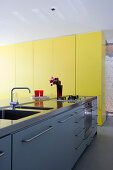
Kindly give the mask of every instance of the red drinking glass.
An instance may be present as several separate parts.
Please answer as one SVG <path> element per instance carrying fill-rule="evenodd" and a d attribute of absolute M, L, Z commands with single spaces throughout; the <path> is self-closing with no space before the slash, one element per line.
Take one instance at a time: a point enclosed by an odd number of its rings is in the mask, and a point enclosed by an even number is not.
<path fill-rule="evenodd" d="M 40 96 L 43 96 L 43 90 L 40 90 Z"/>
<path fill-rule="evenodd" d="M 38 97 L 39 95 L 39 90 L 35 90 L 34 93 L 35 91 L 35 97 Z"/>

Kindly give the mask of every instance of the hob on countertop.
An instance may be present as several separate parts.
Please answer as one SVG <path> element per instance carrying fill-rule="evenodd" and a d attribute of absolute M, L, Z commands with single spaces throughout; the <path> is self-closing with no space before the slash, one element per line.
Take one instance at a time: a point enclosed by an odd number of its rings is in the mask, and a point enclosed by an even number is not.
<path fill-rule="evenodd" d="M 67 95 L 69 96 L 58 97 L 57 99 L 53 99 L 53 101 L 57 101 L 66 102 L 70 102 L 74 103 L 79 102 L 86 99 L 87 98 L 92 96 L 86 96 L 72 95 Z"/>

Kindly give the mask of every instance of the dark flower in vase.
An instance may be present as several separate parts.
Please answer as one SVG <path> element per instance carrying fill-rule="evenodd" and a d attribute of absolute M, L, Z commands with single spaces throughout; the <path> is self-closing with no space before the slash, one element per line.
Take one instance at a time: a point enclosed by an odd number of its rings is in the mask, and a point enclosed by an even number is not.
<path fill-rule="evenodd" d="M 50 77 L 52 78 L 48 81 L 50 81 L 51 86 L 56 85 L 62 86 L 61 85 L 61 80 L 60 82 L 59 78 Z"/>

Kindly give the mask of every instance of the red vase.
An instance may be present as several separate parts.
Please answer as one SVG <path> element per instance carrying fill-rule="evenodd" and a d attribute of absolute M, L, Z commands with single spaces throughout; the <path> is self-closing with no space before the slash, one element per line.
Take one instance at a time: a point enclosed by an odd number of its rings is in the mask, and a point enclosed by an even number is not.
<path fill-rule="evenodd" d="M 61 85 L 57 85 L 57 98 L 60 97 L 62 97 L 62 90 L 63 86 Z"/>

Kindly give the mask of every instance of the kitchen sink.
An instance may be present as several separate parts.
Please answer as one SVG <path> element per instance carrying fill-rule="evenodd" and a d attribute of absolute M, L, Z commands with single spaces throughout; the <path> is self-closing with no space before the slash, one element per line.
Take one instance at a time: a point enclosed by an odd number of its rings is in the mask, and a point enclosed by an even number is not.
<path fill-rule="evenodd" d="M 26 106 L 18 106 L 15 108 L 24 109 L 29 109 L 42 110 L 50 110 L 54 108 L 49 107 L 38 107 Z"/>
<path fill-rule="evenodd" d="M 41 112 L 35 111 L 30 111 L 16 110 L 0 110 L 0 119 L 16 120 L 29 116 L 39 113 Z"/>

